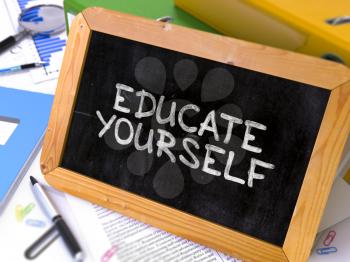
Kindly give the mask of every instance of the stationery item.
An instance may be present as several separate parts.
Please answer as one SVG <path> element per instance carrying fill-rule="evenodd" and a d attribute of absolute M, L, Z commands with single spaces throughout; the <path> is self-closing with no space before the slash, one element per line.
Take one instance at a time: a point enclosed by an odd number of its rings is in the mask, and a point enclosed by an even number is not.
<path fill-rule="evenodd" d="M 64 31 L 65 27 L 64 14 L 62 6 L 50 5 L 38 5 L 22 10 L 19 16 L 18 22 L 22 30 L 18 33 L 16 35 L 10 36 L 0 42 L 0 53 L 4 51 L 16 43 L 20 41 L 28 35 L 35 35 L 39 34 L 48 36 L 57 34 Z"/>
<path fill-rule="evenodd" d="M 9 198 L 19 183 L 34 158 L 41 147 L 42 140 L 50 113 L 53 96 L 49 95 L 0 87 L 0 139 L 4 134 L 6 139 L 1 139 L 0 150 L 1 175 L 0 192 L 0 212 L 2 211 Z M 11 128 L 6 128 L 9 124 Z"/>
<path fill-rule="evenodd" d="M 249 0 L 245 1 L 239 0 L 219 0 L 215 1 L 209 0 L 174 0 L 175 4 L 182 9 L 221 32 L 227 35 L 242 39 L 285 49 L 292 50 L 346 64 L 350 66 L 350 21 L 349 17 L 350 11 L 348 0 L 337 0 L 336 4 L 331 0 L 325 0 L 317 2 L 311 1 L 304 1 L 286 0 L 282 1 L 268 0 Z"/>
<path fill-rule="evenodd" d="M 22 222 L 24 218 L 25 217 L 34 209 L 35 205 L 34 203 L 31 203 L 23 207 L 21 205 L 17 205 L 16 208 L 16 217 L 18 222 Z"/>
<path fill-rule="evenodd" d="M 0 218 L 0 246 L 7 247 L 1 249 L 1 256 L 0 261 L 27 261 L 23 254 L 26 249 L 46 231 L 52 226 L 52 222 L 46 215 L 34 197 L 31 183 L 29 177 L 32 176 L 36 177 L 40 172 L 40 155 L 37 155 L 26 173 L 25 177 L 20 184 L 15 193 L 8 203 Z M 85 240 L 79 228 L 80 221 L 79 217 L 75 218 L 69 205 L 65 198 L 65 194 L 45 185 L 44 180 L 37 179 L 39 183 L 43 186 L 45 191 L 55 206 L 59 213 L 64 219 L 73 233 L 84 252 L 85 257 L 84 262 L 94 262 L 99 260 L 92 260 L 90 252 L 85 244 Z M 56 262 L 69 261 L 73 262 L 73 259 L 62 238 L 60 238 L 57 230 L 53 230 L 57 233 L 56 239 L 45 251 L 41 253 L 39 257 L 32 261 Z M 16 216 L 16 207 L 20 205 L 21 209 L 25 207 L 34 202 L 35 206 L 24 218 L 22 222 L 18 222 Z M 50 243 L 50 238 L 45 240 Z M 49 235 L 54 239 L 55 235 Z"/>
<path fill-rule="evenodd" d="M 310 256 L 309 262 L 326 262 L 330 261 L 335 262 L 346 262 L 350 261 L 350 251 L 349 247 L 350 243 L 350 217 L 324 230 L 318 234 L 318 238 L 315 242 L 315 246 L 313 251 Z"/>
<path fill-rule="evenodd" d="M 43 62 L 34 62 L 36 63 L 32 63 L 20 65 L 7 68 L 4 68 L 0 69 L 0 74 L 3 73 L 5 73 L 16 72 L 28 69 L 40 67 L 44 66 L 47 63 Z"/>
<path fill-rule="evenodd" d="M 26 225 L 28 225 L 30 226 L 42 228 L 46 226 L 46 223 L 43 221 L 35 219 L 28 219 L 25 221 Z"/>
<path fill-rule="evenodd" d="M 38 182 L 34 177 L 30 176 L 30 178 L 33 188 L 33 192 L 36 198 L 40 204 L 47 216 L 50 218 L 54 225 L 53 228 L 58 231 L 60 236 L 61 236 L 75 260 L 76 261 L 83 261 L 83 253 L 77 241 L 73 235 L 71 231 L 63 219 L 58 213 L 54 207 L 41 186 Z M 32 246 L 34 248 L 42 241 L 46 240 L 46 235 L 50 235 L 50 233 L 46 233 L 40 241 Z M 27 249 L 31 251 L 31 248 Z"/>
<path fill-rule="evenodd" d="M 304 261 L 309 253 L 336 170 L 350 126 L 350 70 L 342 65 L 319 59 L 185 28 L 170 24 L 119 13 L 95 7 L 87 9 L 72 22 L 69 44 L 61 70 L 61 76 L 45 142 L 43 147 L 41 167 L 47 181 L 58 188 L 153 225 L 235 256 L 254 261 Z"/>
<path fill-rule="evenodd" d="M 50 228 L 41 236 L 31 245 L 25 250 L 24 254 L 25 258 L 29 259 L 30 260 L 34 259 L 39 256 L 42 252 L 52 244 L 60 235 L 54 224 L 51 228 Z"/>
<path fill-rule="evenodd" d="M 326 246 L 330 246 L 331 242 L 332 243 L 336 236 L 336 232 L 334 230 L 330 230 L 332 231 L 329 231 L 326 237 L 323 242 L 323 245 Z"/>
<path fill-rule="evenodd" d="M 327 255 L 331 253 L 337 252 L 337 248 L 335 247 L 323 247 L 325 248 L 320 248 L 316 249 L 317 254 L 320 255 Z"/>

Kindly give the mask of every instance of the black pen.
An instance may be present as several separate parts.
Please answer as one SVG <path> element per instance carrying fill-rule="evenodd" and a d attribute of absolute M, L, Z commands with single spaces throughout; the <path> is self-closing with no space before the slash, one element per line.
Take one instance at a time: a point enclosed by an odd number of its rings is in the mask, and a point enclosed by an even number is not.
<path fill-rule="evenodd" d="M 0 69 L 0 74 L 9 73 L 20 71 L 33 68 L 42 67 L 48 64 L 45 62 L 36 62 L 34 63 L 24 64 Z"/>
<path fill-rule="evenodd" d="M 63 219 L 58 213 L 47 196 L 44 190 L 39 183 L 34 177 L 30 176 L 30 179 L 33 186 L 33 192 L 40 205 L 52 221 L 54 223 L 55 227 L 64 241 L 73 257 L 74 257 L 75 261 L 82 261 L 84 257 L 82 250 L 80 246 L 67 225 Z"/>

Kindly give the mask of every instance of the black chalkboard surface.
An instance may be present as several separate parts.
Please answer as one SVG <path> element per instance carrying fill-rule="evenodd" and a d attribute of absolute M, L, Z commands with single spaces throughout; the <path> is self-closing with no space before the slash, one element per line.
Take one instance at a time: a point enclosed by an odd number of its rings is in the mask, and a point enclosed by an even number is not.
<path fill-rule="evenodd" d="M 279 246 L 283 245 L 293 212 L 330 94 L 329 90 L 233 66 L 100 32 L 92 31 L 75 106 L 61 165 L 62 167 L 218 224 Z"/>

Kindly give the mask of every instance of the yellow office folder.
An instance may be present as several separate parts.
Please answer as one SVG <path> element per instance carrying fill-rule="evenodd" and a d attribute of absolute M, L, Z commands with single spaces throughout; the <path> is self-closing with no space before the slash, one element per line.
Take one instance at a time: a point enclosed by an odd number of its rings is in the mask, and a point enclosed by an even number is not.
<path fill-rule="evenodd" d="M 350 0 L 175 0 L 176 5 L 201 20 L 227 35 L 272 46 L 317 56 L 344 63 L 350 66 Z"/>

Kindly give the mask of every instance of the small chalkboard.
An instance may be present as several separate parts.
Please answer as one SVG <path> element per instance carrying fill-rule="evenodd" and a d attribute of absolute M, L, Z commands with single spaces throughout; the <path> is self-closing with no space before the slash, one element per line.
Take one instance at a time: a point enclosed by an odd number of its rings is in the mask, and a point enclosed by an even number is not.
<path fill-rule="evenodd" d="M 42 169 L 48 181 L 55 186 L 76 195 L 235 256 L 257 261 L 304 261 L 309 253 L 349 127 L 349 89 L 350 72 L 344 67 L 320 60 L 179 27 L 170 24 L 146 20 L 97 8 L 86 10 L 76 18 L 70 34 L 54 105 L 43 149 Z M 328 80 L 320 74 L 327 74 Z"/>

